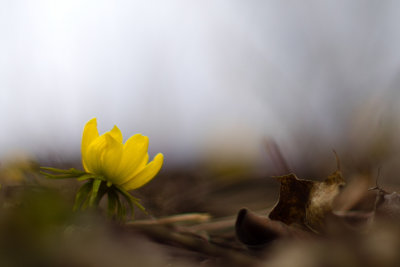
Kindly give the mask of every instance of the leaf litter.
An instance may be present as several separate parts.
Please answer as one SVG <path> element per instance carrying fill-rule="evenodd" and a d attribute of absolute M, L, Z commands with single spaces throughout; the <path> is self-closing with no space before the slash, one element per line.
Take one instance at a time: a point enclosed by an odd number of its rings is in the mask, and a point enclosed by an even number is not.
<path fill-rule="evenodd" d="M 400 195 L 377 186 L 368 191 L 368 180 L 361 176 L 346 182 L 339 167 L 323 181 L 317 181 L 298 178 L 294 173 L 272 178 L 280 184 L 278 200 L 270 211 L 242 208 L 236 203 L 238 214 L 231 216 L 214 218 L 207 211 L 201 212 L 181 213 L 153 218 L 140 219 L 121 225 L 114 225 L 124 238 L 135 244 L 139 241 L 152 248 L 155 256 L 159 251 L 161 259 L 156 260 L 157 264 L 161 262 L 176 264 L 176 266 L 196 266 L 199 262 L 203 266 L 374 266 L 399 266 L 400 258 L 397 252 L 400 248 L 399 238 L 400 234 Z M 17 233 L 22 231 L 14 221 L 3 216 L 2 225 L 11 226 Z M 235 192 L 250 182 L 245 180 L 242 185 L 236 186 Z M 187 194 L 181 196 L 189 197 L 195 193 L 187 189 Z M 86 233 L 91 235 L 93 229 L 84 227 Z M 154 190 L 158 192 L 159 188 L 165 186 L 154 184 Z M 5 187 L 1 191 L 5 193 L 14 187 Z M 13 215 L 19 218 L 24 214 L 19 211 Z M 258 190 L 269 190 L 256 185 Z M 23 211 L 31 215 L 30 208 Z M 97 244 L 101 250 L 101 239 Z M 48 236 L 54 236 L 53 229 Z M 79 232 L 75 238 L 83 235 Z M 45 210 L 41 205 L 38 210 Z M 25 239 L 21 244 L 28 244 Z M 202 198 L 199 203 L 208 199 Z M 78 225 L 72 229 L 80 229 Z M 8 234 L 13 237 L 12 230 Z M 176 195 L 177 191 L 170 194 Z M 269 203 L 264 203 L 267 208 Z M 72 245 L 71 250 L 76 250 Z M 245 201 L 241 199 L 243 206 Z M 186 181 L 186 177 L 181 178 Z"/>

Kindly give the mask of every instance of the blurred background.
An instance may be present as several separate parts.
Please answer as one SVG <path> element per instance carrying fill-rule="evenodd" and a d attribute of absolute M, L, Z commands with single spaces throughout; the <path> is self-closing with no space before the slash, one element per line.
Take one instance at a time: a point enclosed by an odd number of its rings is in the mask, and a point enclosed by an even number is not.
<path fill-rule="evenodd" d="M 202 164 L 215 168 L 235 166 L 260 170 L 266 173 L 279 173 L 266 146 L 278 147 L 293 171 L 310 173 L 324 162 L 334 169 L 335 163 L 331 150 L 335 148 L 345 163 L 353 166 L 373 162 L 373 168 L 383 164 L 387 173 L 397 165 L 399 120 L 400 20 L 400 3 L 396 1 L 301 1 L 170 1 L 76 0 L 62 1 L 44 0 L 30 1 L 24 0 L 12 1 L 2 0 L 0 6 L 0 154 L 2 159 L 22 154 L 39 159 L 72 160 L 80 158 L 80 142 L 83 126 L 90 118 L 97 117 L 100 132 L 108 131 L 116 123 L 126 138 L 138 132 L 150 136 L 150 155 L 163 151 L 166 158 L 164 169 Z"/>

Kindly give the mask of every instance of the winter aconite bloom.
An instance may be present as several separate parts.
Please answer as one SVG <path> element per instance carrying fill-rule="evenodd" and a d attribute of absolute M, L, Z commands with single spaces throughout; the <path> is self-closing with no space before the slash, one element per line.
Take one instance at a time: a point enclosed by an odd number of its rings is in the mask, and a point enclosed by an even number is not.
<path fill-rule="evenodd" d="M 148 137 L 138 134 L 131 137 L 124 143 L 121 132 L 115 125 L 112 130 L 101 135 L 99 135 L 97 128 L 97 122 L 95 118 L 86 123 L 83 133 L 81 146 L 82 160 L 84 171 L 80 171 L 73 168 L 66 170 L 46 167 L 42 167 L 42 173 L 48 177 L 54 179 L 75 178 L 80 181 L 87 180 L 80 188 L 76 195 L 74 207 L 74 210 L 84 210 L 89 207 L 98 207 L 103 196 L 107 195 L 108 203 L 108 214 L 113 217 L 117 214 L 117 218 L 124 219 L 126 216 L 126 209 L 125 204 L 128 204 L 133 216 L 135 205 L 144 211 L 144 207 L 140 204 L 138 199 L 134 198 L 128 191 L 139 188 L 151 180 L 159 171 L 163 163 L 163 155 L 160 153 L 155 156 L 153 161 L 149 162 L 148 147 L 149 142 Z"/>
<path fill-rule="evenodd" d="M 152 179 L 159 171 L 163 163 L 163 155 L 159 152 L 149 164 L 148 146 L 149 142 L 148 137 L 138 134 L 131 137 L 124 143 L 121 131 L 115 125 L 112 130 L 101 135 L 98 134 L 96 117 L 88 122 L 85 126 L 83 133 L 81 150 L 82 156 L 82 163 L 84 168 L 87 173 L 95 175 L 102 178 L 110 185 L 117 185 L 128 191 L 141 187 Z"/>

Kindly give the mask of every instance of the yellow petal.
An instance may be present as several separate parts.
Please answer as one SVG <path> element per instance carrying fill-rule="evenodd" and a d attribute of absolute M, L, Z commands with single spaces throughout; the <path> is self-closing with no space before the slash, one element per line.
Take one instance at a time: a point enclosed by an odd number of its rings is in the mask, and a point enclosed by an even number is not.
<path fill-rule="evenodd" d="M 85 154 L 81 155 L 85 159 L 84 161 L 86 165 L 85 170 L 90 173 L 97 174 L 101 174 L 102 170 L 102 155 L 104 152 L 105 148 L 107 144 L 105 135 L 102 135 L 91 142 L 87 149 Z"/>
<path fill-rule="evenodd" d="M 81 147 L 82 161 L 83 166 L 86 171 L 88 171 L 87 166 L 86 160 L 86 156 L 87 150 L 89 146 L 95 139 L 99 137 L 99 134 L 97 128 L 97 122 L 96 118 L 94 118 L 87 122 L 84 128 L 82 139 Z"/>
<path fill-rule="evenodd" d="M 119 166 L 121 161 L 123 151 L 123 147 L 122 143 L 115 139 L 110 133 L 104 134 L 106 142 L 106 145 L 102 154 L 102 169 L 107 179 L 113 183 L 118 184 L 120 183 L 120 177 L 118 173 Z"/>
<path fill-rule="evenodd" d="M 114 183 L 118 183 L 119 177 L 117 173 L 121 159 L 123 150 L 123 145 L 113 138 L 110 133 L 106 133 L 93 141 L 88 148 L 86 154 L 86 161 L 88 172 L 104 176 L 105 178 Z"/>
<path fill-rule="evenodd" d="M 119 174 L 121 178 L 122 183 L 128 181 L 130 177 L 132 177 L 134 172 L 141 166 L 141 164 L 144 160 L 147 161 L 143 164 L 147 164 L 148 158 L 146 159 L 149 141 L 147 136 L 144 136 L 140 134 L 136 134 L 128 139 L 124 146 L 123 156 L 121 161 Z"/>
<path fill-rule="evenodd" d="M 146 153 L 146 154 L 137 165 L 131 165 L 134 166 L 134 170 L 130 172 L 124 176 L 124 179 L 121 179 L 121 184 L 122 184 L 130 180 L 134 177 L 145 168 L 148 163 L 149 157 L 148 153 Z"/>
<path fill-rule="evenodd" d="M 138 188 L 142 186 L 151 180 L 159 171 L 160 170 L 163 163 L 163 154 L 159 153 L 155 157 L 153 161 L 149 163 L 146 167 L 130 180 L 124 184 L 122 185 L 124 189 L 128 191 L 131 190 Z"/>
<path fill-rule="evenodd" d="M 111 131 L 108 132 L 117 142 L 122 143 L 123 139 L 122 133 L 121 132 L 119 128 L 115 125 L 114 126 Z"/>
<path fill-rule="evenodd" d="M 149 157 L 148 153 L 146 153 L 146 154 L 139 163 L 133 173 L 131 173 L 130 177 L 133 177 L 144 169 L 148 163 Z"/>

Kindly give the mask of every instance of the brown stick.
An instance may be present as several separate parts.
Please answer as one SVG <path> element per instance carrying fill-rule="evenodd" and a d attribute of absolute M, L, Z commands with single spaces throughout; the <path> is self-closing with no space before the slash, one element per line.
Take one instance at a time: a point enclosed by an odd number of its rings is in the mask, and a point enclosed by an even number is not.
<path fill-rule="evenodd" d="M 193 224 L 207 222 L 211 219 L 211 216 L 207 213 L 188 213 L 184 214 L 179 214 L 161 218 L 149 220 L 139 220 L 131 222 L 128 222 L 127 225 L 162 225 L 171 224 L 182 223 Z"/>
<path fill-rule="evenodd" d="M 190 233 L 179 232 L 172 228 L 165 225 L 156 225 L 130 224 L 128 229 L 141 233 L 158 242 L 165 243 L 178 247 L 181 247 L 207 255 L 212 257 L 224 259 L 226 262 L 233 263 L 237 266 L 253 266 L 259 262 L 244 251 L 227 248 L 222 247 L 212 243 L 198 235 L 188 232 Z"/>

